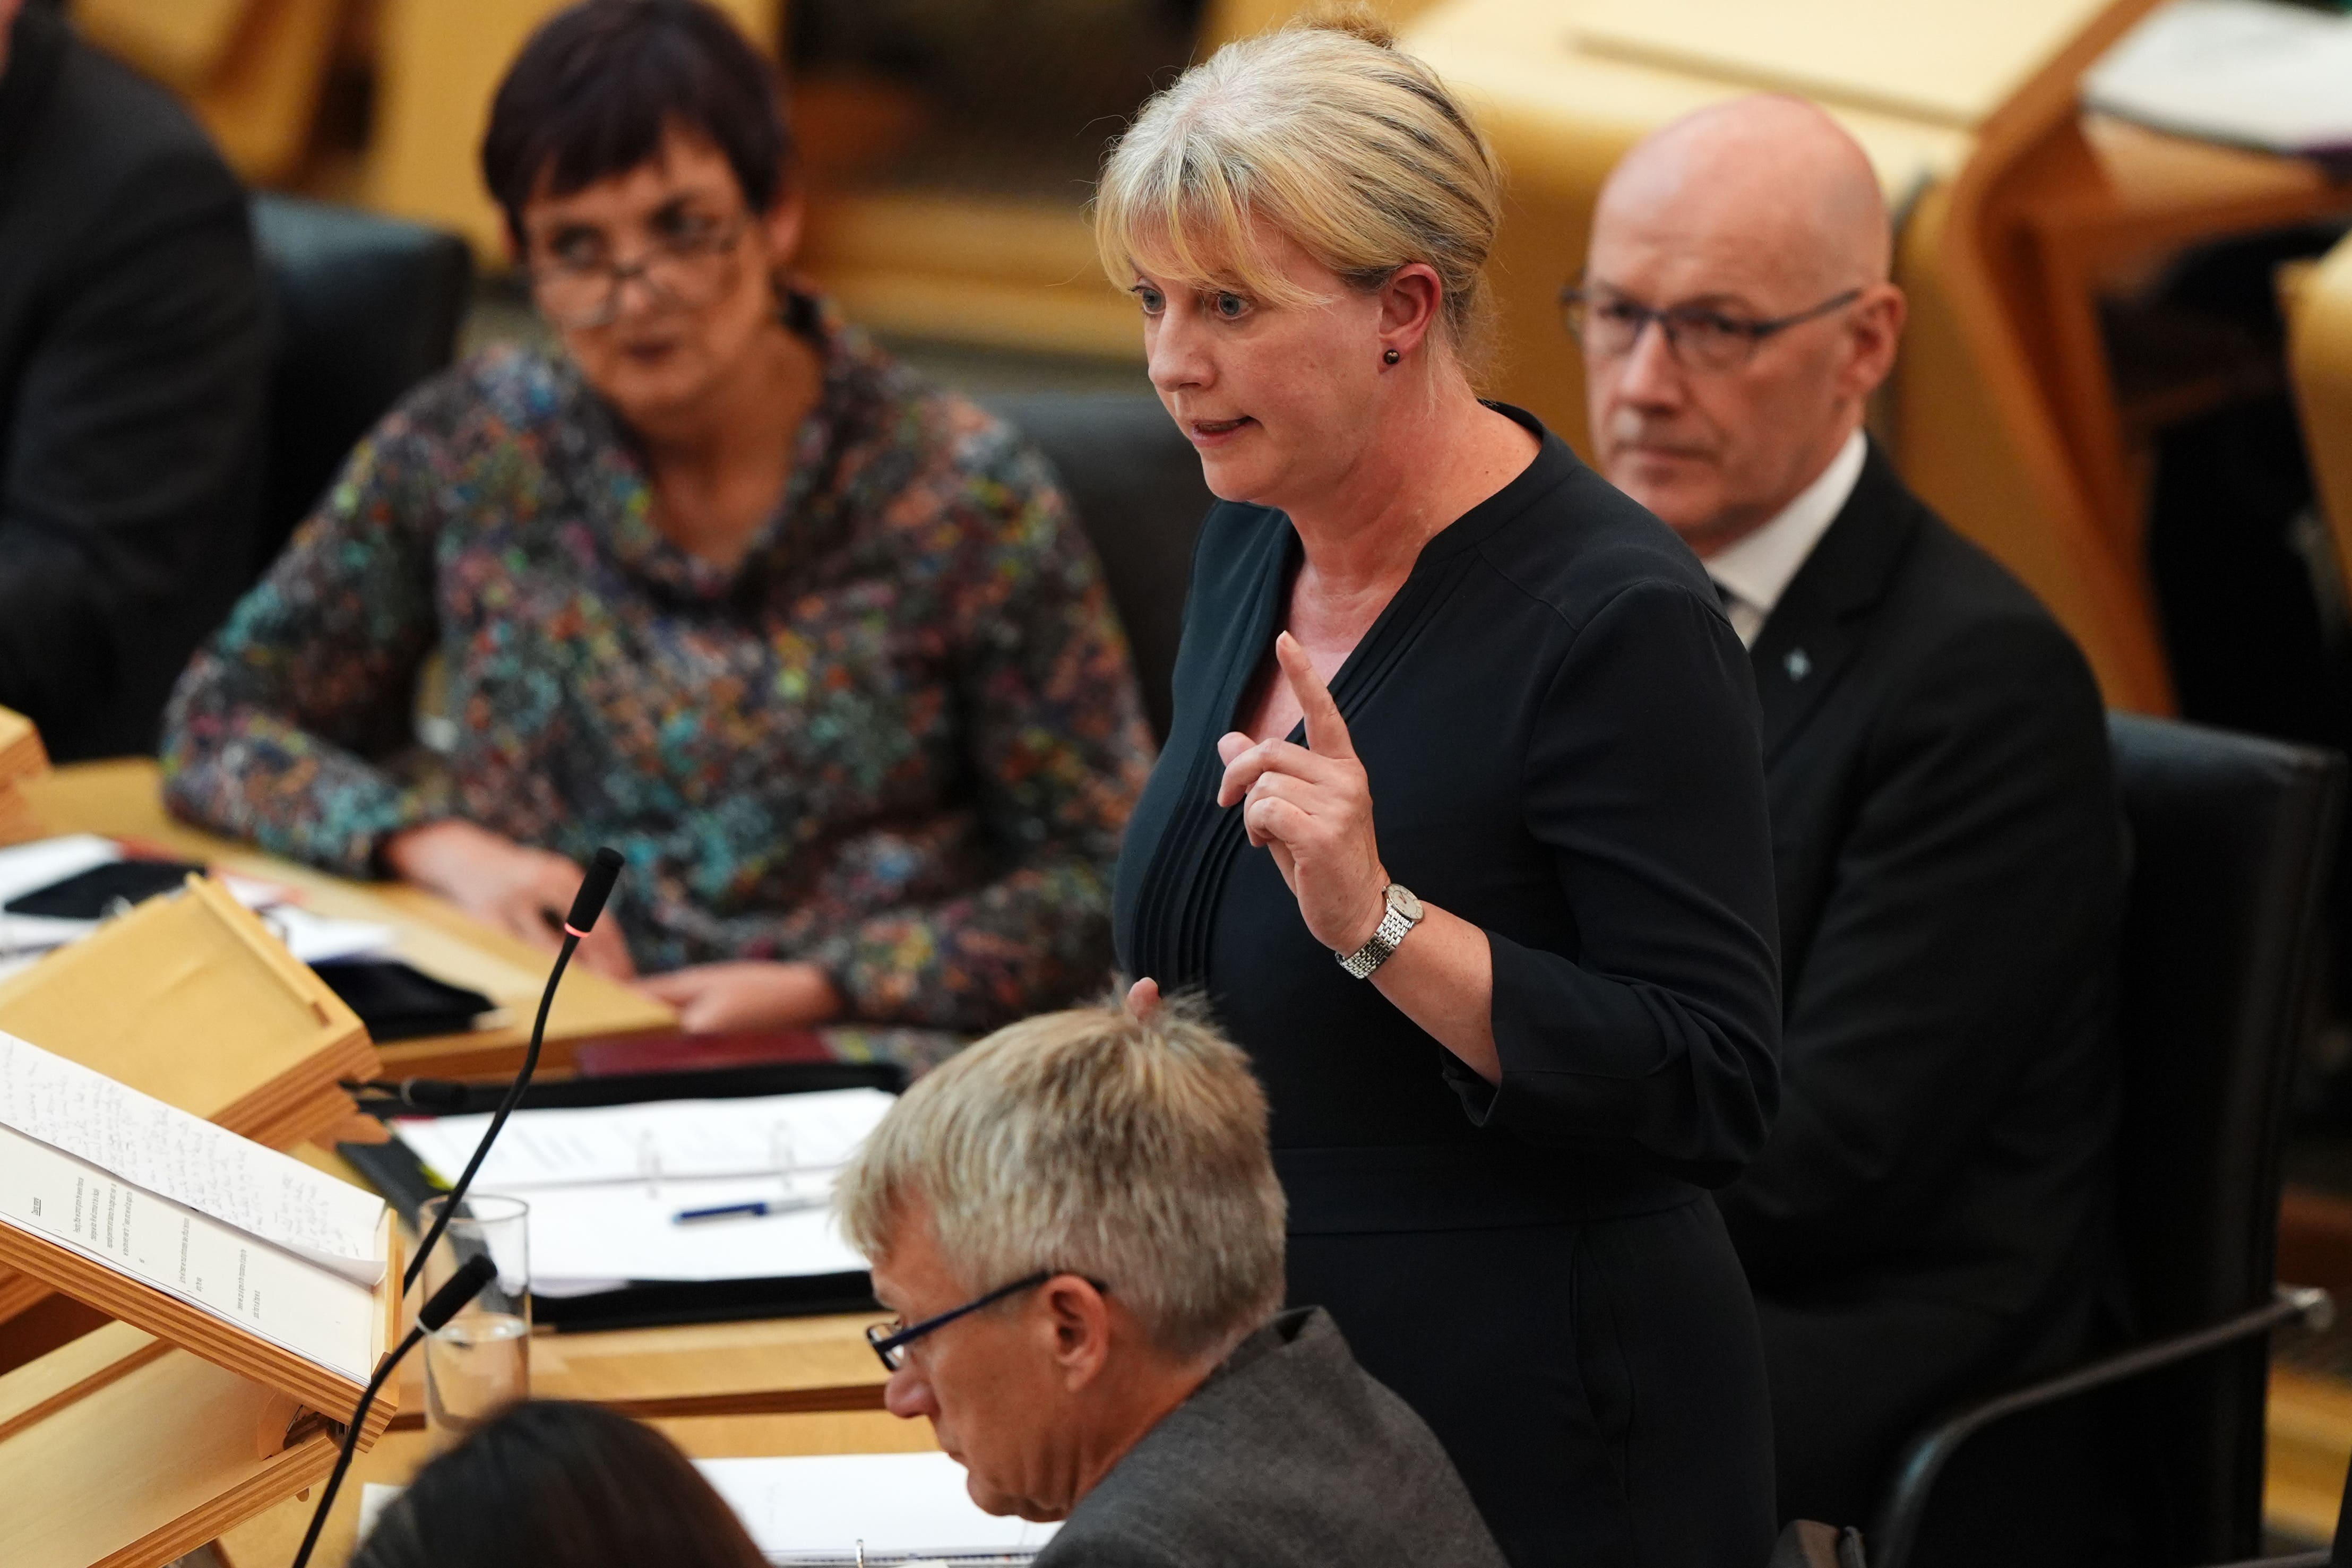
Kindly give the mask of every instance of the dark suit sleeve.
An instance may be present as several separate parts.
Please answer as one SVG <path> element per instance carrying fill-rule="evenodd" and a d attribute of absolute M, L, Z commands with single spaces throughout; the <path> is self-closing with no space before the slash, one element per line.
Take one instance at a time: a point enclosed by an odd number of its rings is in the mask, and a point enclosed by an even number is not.
<path fill-rule="evenodd" d="M 16 389 L 0 500 L 0 703 L 51 716 L 151 691 L 157 705 L 189 648 L 158 628 L 187 626 L 180 598 L 196 583 L 232 583 L 218 568 L 224 552 L 244 552 L 267 367 L 260 289 L 244 196 L 228 173 L 200 146 L 148 163 L 110 199 L 104 215 L 58 268 L 59 292 Z"/>
<path fill-rule="evenodd" d="M 1526 826 L 1551 854 L 1579 941 L 1574 955 L 1535 949 L 1488 931 L 1493 963 L 1492 1020 L 1503 1076 L 1494 1089 L 1450 1061 L 1447 1069 L 1474 1120 L 1508 1126 L 1532 1140 L 1612 1150 L 1708 1186 L 1728 1181 L 1763 1142 L 1774 1109 L 1779 1000 L 1771 866 L 1752 678 L 1744 650 L 1717 609 L 1684 587 L 1653 584 L 1622 591 L 1578 632 L 1536 720 L 1524 773 Z"/>
<path fill-rule="evenodd" d="M 2021 614 L 1971 626 L 1923 662 L 1920 680 L 1895 694 L 1867 750 L 1858 809 L 1835 863 L 1832 889 L 1791 987 L 1781 1114 L 1766 1151 L 1719 1203 L 1752 1275 L 1761 1278 L 1826 1257 L 1896 1245 L 1941 1198 L 2035 1043 L 2047 1039 L 2053 1000 L 2099 963 L 2113 936 L 2121 848 L 2100 700 L 2083 658 L 2058 626 Z"/>

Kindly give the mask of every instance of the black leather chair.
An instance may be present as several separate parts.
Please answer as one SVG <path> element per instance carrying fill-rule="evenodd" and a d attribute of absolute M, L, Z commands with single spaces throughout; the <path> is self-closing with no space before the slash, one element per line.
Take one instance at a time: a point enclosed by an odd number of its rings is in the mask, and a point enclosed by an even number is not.
<path fill-rule="evenodd" d="M 253 198 L 253 220 L 272 302 L 275 340 L 268 482 L 257 539 L 256 572 L 266 566 L 331 482 L 353 444 L 411 385 L 449 364 L 468 298 L 472 258 L 462 239 L 424 226 L 337 205 L 265 194 Z"/>
<path fill-rule="evenodd" d="M 1198 455 L 1151 394 L 1007 395 L 987 399 L 987 407 L 1027 436 L 1050 461 L 1102 563 L 1111 598 L 1129 635 L 1154 738 L 1165 742 L 1171 716 L 1171 684 L 1197 529 L 1215 498 L 1205 486 Z"/>
<path fill-rule="evenodd" d="M 2139 1344 L 2061 1376 L 1970 1408 L 1913 1441 L 1867 1541 L 1872 1568 L 1906 1568 L 1935 1477 L 1966 1438 L 1996 1420 L 2078 1396 L 2095 1395 L 2097 1441 L 2116 1460 L 2120 1510 L 2135 1538 L 2124 1548 L 2137 1568 L 2164 1568 L 2248 1558 L 2260 1550 L 2268 1331 L 2284 1322 L 2330 1310 L 2324 1291 L 2280 1289 L 2273 1279 L 2286 1081 L 2301 1036 L 2322 910 L 2336 848 L 2347 768 L 2340 754 L 2171 721 L 2119 714 L 2110 716 L 2112 751 L 2132 840 L 2131 880 L 2123 942 L 2119 1045 L 2124 1096 L 2116 1168 L 2121 1254 Z"/>

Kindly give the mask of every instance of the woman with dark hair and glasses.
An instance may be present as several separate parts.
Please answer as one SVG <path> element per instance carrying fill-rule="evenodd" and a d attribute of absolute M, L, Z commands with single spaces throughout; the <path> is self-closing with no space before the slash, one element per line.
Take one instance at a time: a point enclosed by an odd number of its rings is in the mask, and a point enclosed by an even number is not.
<path fill-rule="evenodd" d="M 611 921 L 582 946 L 583 960 L 620 976 L 642 970 L 691 1029 L 801 1026 L 839 1017 L 982 1030 L 1097 984 L 1108 962 L 1108 887 L 1119 834 L 1151 760 L 1133 675 L 1096 563 L 1041 459 L 1003 426 L 892 363 L 789 272 L 803 219 L 770 68 L 720 15 L 698 0 L 590 0 L 553 17 L 529 41 L 497 94 L 482 167 L 561 353 L 496 348 L 418 388 L 362 442 L 315 515 L 183 679 L 167 719 L 166 798 L 179 815 L 335 871 L 405 878 L 541 946 L 593 846 L 614 844 L 630 860 Z M 420 673 L 436 655 L 446 669 L 449 744 L 422 765 L 411 740 Z"/>
<path fill-rule="evenodd" d="M 351 1558 L 352 1568 L 764 1568 L 764 1560 L 740 1520 L 677 1448 L 648 1426 L 595 1405 L 541 1400 L 515 1405 L 429 1463 L 383 1514 Z"/>

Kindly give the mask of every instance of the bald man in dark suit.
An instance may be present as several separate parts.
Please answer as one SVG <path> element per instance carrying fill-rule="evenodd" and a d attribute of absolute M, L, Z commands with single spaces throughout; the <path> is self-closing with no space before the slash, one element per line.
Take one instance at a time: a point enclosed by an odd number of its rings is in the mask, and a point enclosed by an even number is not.
<path fill-rule="evenodd" d="M 1866 400 L 1892 366 L 1906 302 L 1889 279 L 1889 222 L 1868 160 L 1830 117 L 1801 100 L 1759 96 L 1722 105 L 1667 127 L 1628 154 L 1601 195 L 1579 307 L 1593 437 L 1603 474 L 1670 523 L 1701 557 L 1756 665 L 1776 860 L 1785 1010 L 1781 1113 L 1764 1152 L 1718 1200 L 1757 1294 L 1772 1388 L 1782 1517 L 1866 1525 L 1903 1441 L 1956 1402 L 2052 1372 L 2085 1352 L 2110 1279 L 2107 1161 L 2117 1093 L 2111 1021 L 2125 870 L 2100 695 L 2079 649 L 2027 589 L 1913 496 L 1862 428 Z"/>

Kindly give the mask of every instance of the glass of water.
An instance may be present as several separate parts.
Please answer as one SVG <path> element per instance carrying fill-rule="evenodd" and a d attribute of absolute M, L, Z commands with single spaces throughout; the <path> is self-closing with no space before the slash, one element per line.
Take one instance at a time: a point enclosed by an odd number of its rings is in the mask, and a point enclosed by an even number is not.
<path fill-rule="evenodd" d="M 474 1257 L 488 1252 L 499 1273 L 439 1331 L 425 1337 L 426 1424 L 435 1451 L 448 1447 L 503 1409 L 530 1396 L 529 1341 L 530 1327 L 528 1246 L 528 1207 L 523 1199 L 474 1192 L 466 1197 L 425 1265 L 422 1300 L 426 1300 Z M 420 1229 L 430 1229 L 448 1200 L 436 1196 L 422 1206 Z"/>

